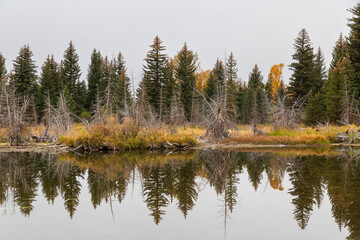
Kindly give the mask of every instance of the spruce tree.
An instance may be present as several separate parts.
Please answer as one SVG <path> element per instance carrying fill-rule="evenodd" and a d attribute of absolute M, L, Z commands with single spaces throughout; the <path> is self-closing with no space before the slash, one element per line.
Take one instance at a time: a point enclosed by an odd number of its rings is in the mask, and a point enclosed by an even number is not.
<path fill-rule="evenodd" d="M 130 87 L 131 87 L 130 80 L 126 72 L 127 71 L 126 66 L 125 60 L 121 52 L 120 52 L 114 62 L 115 83 L 116 88 L 115 86 L 116 91 L 115 96 L 117 104 L 117 106 L 121 111 L 125 111 L 129 110 L 124 108 L 129 108 L 129 107 L 132 103 L 132 97 Z"/>
<path fill-rule="evenodd" d="M 245 83 L 240 81 L 237 85 L 236 88 L 236 105 L 237 115 L 237 119 L 243 122 L 244 122 L 244 118 L 243 114 L 244 112 L 243 107 L 245 106 L 244 103 L 244 99 L 247 89 L 247 87 Z"/>
<path fill-rule="evenodd" d="M 191 112 L 192 106 L 194 99 L 194 90 L 196 82 L 195 81 L 196 61 L 196 57 L 194 52 L 188 49 L 186 42 L 183 47 L 180 51 L 177 56 L 178 61 L 175 67 L 175 75 L 178 80 L 180 89 L 180 100 L 184 108 L 184 113 L 187 120 L 190 121 L 191 119 Z"/>
<path fill-rule="evenodd" d="M 79 57 L 72 42 L 73 41 L 70 41 L 69 46 L 65 51 L 63 60 L 61 63 L 61 73 L 62 87 L 66 86 L 72 98 L 73 96 L 73 99 L 76 93 L 76 85 L 81 75 L 81 71 L 79 63 Z"/>
<path fill-rule="evenodd" d="M 325 60 L 321 49 L 319 46 L 317 54 L 315 55 L 314 66 L 315 76 L 314 89 L 313 93 L 315 94 L 318 93 L 314 91 L 320 91 L 323 89 L 326 78 L 326 71 Z"/>
<path fill-rule="evenodd" d="M 28 45 L 21 48 L 17 57 L 14 61 L 13 68 L 12 80 L 13 85 L 16 89 L 16 93 L 20 96 L 32 96 L 37 93 L 38 86 L 37 79 L 35 62 L 32 58 L 33 54 Z"/>
<path fill-rule="evenodd" d="M 147 54 L 145 61 L 146 62 L 143 68 L 143 74 L 144 74 L 143 78 L 145 90 L 145 95 L 148 101 L 157 113 L 161 113 L 160 105 L 163 86 L 166 79 L 166 75 L 165 68 L 167 59 L 167 55 L 162 51 L 165 51 L 165 47 L 161 44 L 163 43 L 157 35 L 154 40 L 152 45 L 150 45 L 151 49 Z"/>
<path fill-rule="evenodd" d="M 170 59 L 166 64 L 165 70 L 166 74 L 166 78 L 167 80 L 164 85 L 163 92 L 163 100 L 164 112 L 166 116 L 169 116 L 171 111 L 171 104 L 174 98 L 178 99 L 179 95 L 179 89 L 178 85 L 176 81 L 175 72 L 175 64 L 173 59 Z"/>
<path fill-rule="evenodd" d="M 38 107 L 40 118 L 43 114 L 43 112 L 46 107 L 46 101 L 49 97 L 50 103 L 53 107 L 56 107 L 60 93 L 61 84 L 60 79 L 60 74 L 58 65 L 54 59 L 53 54 L 52 57 L 48 56 L 41 69 L 40 80 L 40 94 L 41 92 L 39 99 Z"/>
<path fill-rule="evenodd" d="M 263 80 L 263 76 L 261 75 L 261 71 L 259 69 L 257 64 L 255 64 L 254 69 L 253 67 L 252 71 L 249 76 L 248 88 L 251 89 L 256 90 L 254 89 L 264 88 Z"/>
<path fill-rule="evenodd" d="M 78 80 L 75 86 L 75 96 L 73 97 L 75 104 L 74 113 L 79 117 L 82 115 L 80 114 L 84 112 L 88 109 L 85 108 L 86 104 L 87 96 L 87 92 L 86 85 L 84 81 Z"/>
<path fill-rule="evenodd" d="M 307 106 L 306 105 L 305 114 L 304 123 L 309 126 L 314 126 L 319 123 L 323 122 L 325 119 L 326 112 L 326 108 L 325 101 L 323 93 L 318 92 L 318 93 L 310 95 Z"/>
<path fill-rule="evenodd" d="M 314 56 L 312 44 L 308 35 L 305 29 L 302 29 L 299 34 L 295 41 L 294 48 L 295 52 L 292 56 L 294 61 L 289 66 L 293 73 L 290 79 L 289 87 L 288 88 L 290 97 L 294 101 L 297 99 L 307 96 L 310 91 L 311 90 L 318 93 L 320 84 L 316 82 L 317 80 L 315 76 L 315 70 Z"/>
<path fill-rule="evenodd" d="M 96 97 L 99 85 L 102 78 L 102 58 L 100 52 L 95 49 L 94 49 L 92 54 L 91 57 L 91 61 L 89 65 L 87 77 L 88 89 L 87 93 L 87 97 L 86 108 L 90 111 L 92 107 L 95 102 Z"/>
<path fill-rule="evenodd" d="M 346 93 L 348 93 L 350 84 L 354 76 L 354 71 L 350 62 L 349 58 L 343 58 L 338 60 L 338 62 L 335 67 L 335 68 L 330 70 L 328 82 L 326 88 L 325 102 L 326 108 L 326 115 L 329 121 L 333 123 L 337 124 L 341 117 L 343 110 L 342 103 L 344 99 Z"/>
<path fill-rule="evenodd" d="M 350 28 L 350 33 L 348 39 L 348 50 L 351 63 L 354 70 L 354 80 L 352 84 L 352 88 L 356 89 L 355 96 L 357 99 L 360 95 L 360 3 L 359 3 L 353 8 L 349 9 L 349 12 L 353 14 L 353 17 L 349 19 L 348 25 Z"/>
<path fill-rule="evenodd" d="M 340 36 L 337 42 L 336 43 L 335 47 L 333 49 L 332 56 L 332 60 L 330 64 L 330 69 L 334 69 L 335 68 L 337 63 L 339 60 L 340 59 L 345 58 L 346 54 L 348 54 L 347 45 L 345 40 L 344 39 L 342 34 L 340 34 Z"/>
<path fill-rule="evenodd" d="M 265 91 L 263 82 L 263 77 L 257 65 L 255 65 L 252 71 L 249 76 L 248 88 L 245 92 L 242 104 L 242 111 L 243 121 L 246 123 L 258 124 L 259 123 L 264 123 L 268 121 L 269 103 Z"/>
<path fill-rule="evenodd" d="M 237 85 L 236 87 L 237 73 L 238 69 L 237 68 L 237 63 L 234 57 L 232 51 L 226 63 L 225 70 L 226 68 L 226 76 L 227 80 L 226 85 L 227 89 L 226 90 L 226 108 L 229 114 L 235 119 L 236 117 L 236 101 Z"/>
<path fill-rule="evenodd" d="M 207 88 L 205 90 L 206 98 L 215 100 L 219 98 L 224 96 L 225 90 L 225 68 L 221 60 L 217 59 L 217 60 L 213 69 L 210 74 L 210 76 L 207 84 Z"/>
<path fill-rule="evenodd" d="M 5 64 L 5 60 L 4 56 L 0 53 L 0 83 L 3 83 L 5 80 L 7 72 Z"/>

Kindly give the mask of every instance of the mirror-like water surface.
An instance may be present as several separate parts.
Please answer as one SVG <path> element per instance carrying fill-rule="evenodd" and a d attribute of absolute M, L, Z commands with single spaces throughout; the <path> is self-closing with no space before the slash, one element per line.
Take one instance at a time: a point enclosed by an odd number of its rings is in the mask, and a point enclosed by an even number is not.
<path fill-rule="evenodd" d="M 141 153 L 106 154 L 81 156 L 70 154 L 59 155 L 20 153 L 8 153 L 0 154 L 0 239 L 185 239 L 360 239 L 360 169 L 357 150 L 334 151 L 326 155 L 305 151 L 293 152 L 241 152 L 207 151 L 159 154 Z"/>

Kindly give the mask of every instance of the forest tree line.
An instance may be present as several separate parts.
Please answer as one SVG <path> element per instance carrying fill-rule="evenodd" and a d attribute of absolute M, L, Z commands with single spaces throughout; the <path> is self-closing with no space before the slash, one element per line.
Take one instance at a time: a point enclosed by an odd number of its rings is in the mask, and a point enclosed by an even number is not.
<path fill-rule="evenodd" d="M 38 73 L 31 48 L 27 44 L 21 48 L 18 55 L 14 61 L 12 70 L 8 72 L 5 66 L 5 57 L 0 54 L 0 75 L 3 100 L 11 92 L 17 97 L 28 98 L 26 112 L 32 115 L 32 122 L 46 122 L 49 109 L 59 109 L 64 104 L 75 121 L 100 119 L 104 116 L 114 116 L 119 120 L 130 115 L 138 124 L 155 123 L 181 124 L 190 123 L 201 125 L 207 117 L 209 108 L 214 104 L 234 122 L 248 124 L 271 123 L 277 125 L 291 126 L 300 122 L 311 126 L 324 123 L 341 124 L 359 124 L 360 117 L 360 3 L 353 8 L 348 10 L 354 15 L 348 21 L 350 32 L 346 38 L 341 33 L 333 49 L 331 63 L 327 70 L 321 48 L 315 50 L 306 29 L 302 29 L 295 40 L 292 61 L 288 68 L 293 72 L 286 87 L 282 74 L 284 63 L 277 64 L 272 67 L 266 81 L 257 64 L 253 67 L 247 82 L 238 80 L 237 62 L 232 52 L 223 62 L 218 58 L 212 70 L 201 70 L 198 55 L 185 44 L 181 50 L 172 58 L 166 54 L 166 49 L 160 38 L 156 36 L 146 56 L 143 68 L 143 76 L 136 91 L 133 82 L 128 75 L 125 59 L 121 52 L 114 59 L 104 56 L 94 48 L 92 53 L 85 81 L 81 77 L 79 58 L 74 45 L 70 42 L 61 61 L 57 62 L 52 55 L 48 56 Z M 15 102 L 21 105 L 24 100 Z"/>

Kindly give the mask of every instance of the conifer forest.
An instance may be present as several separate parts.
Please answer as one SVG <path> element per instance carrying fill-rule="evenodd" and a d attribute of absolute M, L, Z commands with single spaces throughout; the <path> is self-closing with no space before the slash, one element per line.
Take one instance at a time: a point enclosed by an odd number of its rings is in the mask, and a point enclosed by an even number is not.
<path fill-rule="evenodd" d="M 239 80 L 236 56 L 231 53 L 224 59 L 218 58 L 210 70 L 201 70 L 199 55 L 185 43 L 174 57 L 169 57 L 166 52 L 166 46 L 158 35 L 152 42 L 144 59 L 142 80 L 136 85 L 126 68 L 126 57 L 120 51 L 116 57 L 111 58 L 94 49 L 87 70 L 80 68 L 76 47 L 71 40 L 61 59 L 55 59 L 50 53 L 40 67 L 35 64 L 31 48 L 28 44 L 21 47 L 11 69 L 6 69 L 5 61 L 10 61 L 0 54 L 0 76 L 1 82 L 0 121 L 4 134 L 12 145 L 22 145 L 26 140 L 59 141 L 71 145 L 76 145 L 77 140 L 67 138 L 76 126 L 81 125 L 89 131 L 101 132 L 104 136 L 108 134 L 109 123 L 124 135 L 130 134 L 135 138 L 142 129 L 157 128 L 171 135 L 176 134 L 179 128 L 189 126 L 205 130 L 199 134 L 192 132 L 195 141 L 205 137 L 212 139 L 223 139 L 231 137 L 231 131 L 239 130 L 243 125 L 249 125 L 255 135 L 270 135 L 281 129 L 296 129 L 309 127 L 318 130 L 325 126 L 358 126 L 360 118 L 360 3 L 348 10 L 353 16 L 348 20 L 349 36 L 340 35 L 333 47 L 331 63 L 327 68 L 321 47 L 314 49 L 311 39 L 306 29 L 301 29 L 295 39 L 291 65 L 286 66 L 282 63 L 274 64 L 269 71 L 261 70 L 256 63 L 248 75 L 248 80 Z M 283 74 L 285 67 L 292 71 L 289 81 L 285 81 Z M 192 142 L 186 138 L 178 141 Z M 83 141 L 91 145 L 88 139 Z"/>
<path fill-rule="evenodd" d="M 52 0 L 0 0 L 0 145 L 0 240 L 78 239 L 82 240 L 113 239 L 200 240 L 205 239 L 304 240 L 360 240 L 360 0 L 260 0 L 256 1 L 218 0 L 100 0 Z"/>

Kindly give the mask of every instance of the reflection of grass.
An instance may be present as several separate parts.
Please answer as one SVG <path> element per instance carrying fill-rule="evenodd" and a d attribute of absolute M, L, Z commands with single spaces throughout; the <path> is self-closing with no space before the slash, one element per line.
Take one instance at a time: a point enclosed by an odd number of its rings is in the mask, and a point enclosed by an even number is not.
<path fill-rule="evenodd" d="M 70 162 L 74 164 L 83 169 L 90 169 L 95 172 L 100 173 L 106 173 L 110 178 L 115 177 L 117 172 L 128 172 L 133 169 L 135 165 L 142 167 L 143 166 L 157 166 L 165 164 L 171 161 L 181 162 L 190 160 L 195 158 L 198 152 L 196 151 L 180 151 L 182 152 L 168 154 L 164 153 L 156 153 L 158 152 L 150 153 L 146 151 L 144 152 L 133 152 L 111 153 L 103 154 L 105 153 L 100 153 L 80 155 L 69 153 L 61 154 L 57 155 L 59 160 L 65 162 Z"/>
<path fill-rule="evenodd" d="M 290 148 L 292 147 L 276 148 L 255 148 L 257 147 L 251 148 L 233 148 L 235 149 L 230 148 L 225 151 L 229 151 L 242 152 L 253 153 L 270 153 L 276 156 L 284 157 L 288 157 L 293 156 L 291 157 L 302 156 L 308 156 L 312 155 L 321 156 L 336 156 L 339 154 L 336 147 L 330 147 L 323 146 L 325 147 L 296 147 Z"/>

